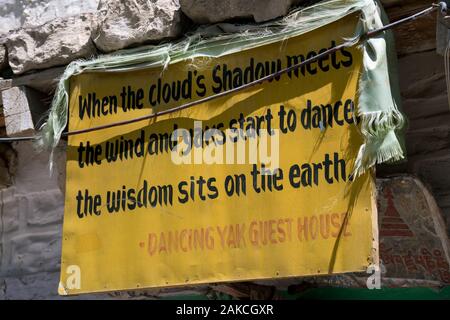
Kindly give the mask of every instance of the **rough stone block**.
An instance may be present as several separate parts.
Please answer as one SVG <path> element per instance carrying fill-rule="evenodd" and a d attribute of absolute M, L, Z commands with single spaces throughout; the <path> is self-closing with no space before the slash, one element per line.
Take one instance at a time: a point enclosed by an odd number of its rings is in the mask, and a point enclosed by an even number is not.
<path fill-rule="evenodd" d="M 303 0 L 180 0 L 181 8 L 184 14 L 185 14 L 196 23 L 202 24 L 209 23 L 215 23 L 232 19 L 246 19 L 250 18 L 257 22 L 261 22 L 273 19 L 287 14 L 290 8 L 294 5 L 305 1 Z"/>
<path fill-rule="evenodd" d="M 7 136 L 17 136 L 30 135 L 34 134 L 35 128 L 35 124 L 37 124 L 45 108 L 43 102 L 43 95 L 35 90 L 27 87 L 12 87 L 12 88 L 2 91 L 3 109 Z"/>
<path fill-rule="evenodd" d="M 59 272 L 41 272 L 30 275 L 23 275 L 15 277 L 6 277 L 0 280 L 0 299 L 5 300 L 13 299 L 16 300 L 29 300 L 33 299 L 46 300 L 76 300 L 81 299 L 85 300 L 100 299 L 111 299 L 111 296 L 104 294 L 91 294 L 79 296 L 65 296 L 63 297 L 58 295 L 57 291 L 59 280 Z"/>

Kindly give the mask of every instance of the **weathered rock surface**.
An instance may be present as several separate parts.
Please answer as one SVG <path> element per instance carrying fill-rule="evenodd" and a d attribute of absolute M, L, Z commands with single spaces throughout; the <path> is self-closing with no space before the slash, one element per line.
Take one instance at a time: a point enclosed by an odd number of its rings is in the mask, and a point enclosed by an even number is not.
<path fill-rule="evenodd" d="M 262 22 L 276 18 L 286 14 L 293 5 L 303 2 L 305 0 L 180 0 L 181 8 L 184 14 L 185 14 L 196 23 L 202 24 L 207 23 L 214 23 L 237 18 L 250 18 L 257 22 Z"/>
<path fill-rule="evenodd" d="M 46 108 L 42 101 L 45 99 L 45 95 L 28 87 L 21 86 L 19 87 L 14 87 L 2 91 L 1 93 L 3 104 L 3 113 L 6 130 L 6 134 L 9 136 L 25 136 L 34 134 L 35 125 L 38 123 L 46 109 Z"/>
<path fill-rule="evenodd" d="M 173 38 L 179 36 L 182 30 L 181 21 L 181 10 L 178 0 L 138 0 L 134 1 L 114 0 L 101 0 L 99 5 L 97 29 L 93 35 L 93 39 L 97 47 L 104 52 L 109 52 L 113 51 L 137 44 L 169 38 Z"/>
<path fill-rule="evenodd" d="M 0 34 L 4 34 L 11 30 L 14 30 L 23 27 L 35 27 L 46 23 L 54 19 L 77 15 L 90 12 L 95 12 L 97 8 L 99 0 L 29 0 L 25 1 L 21 0 L 0 0 Z"/>
<path fill-rule="evenodd" d="M 420 180 L 413 176 L 405 175 L 387 179 L 381 179 L 377 180 L 378 201 L 379 241 L 380 258 L 385 270 L 382 279 L 392 278 L 394 286 L 404 287 L 402 279 L 414 280 L 417 287 L 423 280 L 430 283 L 434 282 L 442 286 L 448 285 L 450 281 L 449 255 L 450 243 L 447 238 L 446 229 L 441 213 L 433 196 Z"/>
<path fill-rule="evenodd" d="M 450 178 L 447 173 L 450 169 L 450 116 L 445 79 L 444 59 L 433 50 L 405 55 L 399 59 L 399 75 L 403 109 L 408 119 L 409 124 L 406 136 L 407 162 L 394 166 L 390 165 L 382 168 L 378 172 L 385 170 L 391 173 L 407 172 L 418 176 L 426 185 L 430 186 L 433 193 L 447 223 L 447 231 L 450 235 Z M 397 49 L 401 49 L 401 41 L 397 41 Z"/>
<path fill-rule="evenodd" d="M 58 65 L 64 65 L 77 58 L 88 57 L 95 53 L 95 47 L 91 40 L 91 25 L 94 25 L 95 14 L 83 14 L 83 15 L 57 19 L 36 28 L 26 28 L 17 30 L 10 33 L 7 38 L 6 43 L 9 63 L 14 73 L 19 74 L 30 70 L 47 68 Z"/>

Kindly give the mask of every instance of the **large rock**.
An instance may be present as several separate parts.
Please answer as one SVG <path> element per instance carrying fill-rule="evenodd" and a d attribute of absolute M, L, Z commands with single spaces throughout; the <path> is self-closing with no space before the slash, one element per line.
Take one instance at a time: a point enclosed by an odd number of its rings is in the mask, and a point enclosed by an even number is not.
<path fill-rule="evenodd" d="M 7 67 L 7 62 L 6 49 L 4 45 L 2 44 L 0 44 L 0 71 Z"/>
<path fill-rule="evenodd" d="M 11 30 L 14 30 L 23 27 L 27 28 L 42 25 L 54 19 L 77 15 L 90 12 L 95 12 L 97 8 L 99 0 L 20 0 L 0 0 L 0 34 L 4 34 Z"/>
<path fill-rule="evenodd" d="M 110 52 L 130 46 L 151 41 L 156 41 L 168 38 L 173 38 L 179 36 L 181 32 L 181 10 L 178 0 L 137 0 L 133 1 L 117 0 L 101 0 L 99 5 L 98 16 L 98 25 L 95 33 L 93 39 L 97 47 L 104 52 Z"/>
<path fill-rule="evenodd" d="M 305 0 L 180 0 L 180 2 L 183 13 L 196 23 L 202 24 L 207 23 L 214 23 L 237 18 L 243 19 L 250 18 L 257 22 L 261 22 L 273 19 L 285 15 L 292 6 L 301 2 L 305 2 Z"/>
<path fill-rule="evenodd" d="M 29 70 L 49 68 L 49 67 L 66 64 L 75 59 L 89 57 L 95 53 L 95 47 L 92 42 L 91 37 L 91 25 L 94 25 L 95 14 L 84 14 L 82 15 L 56 19 L 39 27 L 31 28 L 24 28 L 11 32 L 6 41 L 9 63 L 14 73 L 19 74 Z"/>

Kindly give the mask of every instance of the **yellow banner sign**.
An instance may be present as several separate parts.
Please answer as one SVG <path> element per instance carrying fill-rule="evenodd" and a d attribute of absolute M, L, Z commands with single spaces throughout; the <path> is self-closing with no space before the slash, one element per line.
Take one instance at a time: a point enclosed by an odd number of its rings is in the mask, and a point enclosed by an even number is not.
<path fill-rule="evenodd" d="M 371 262 L 376 235 L 372 223 L 376 209 L 372 203 L 373 181 L 370 172 L 352 181 L 351 170 L 362 140 L 357 126 L 358 120 L 355 110 L 361 54 L 357 49 L 342 49 L 312 64 L 236 93 L 152 119 L 68 137 L 67 172 L 60 293 L 67 294 L 205 283 L 364 271 Z M 357 22 L 357 16 L 353 15 L 302 36 L 216 58 L 198 58 L 169 65 L 167 69 L 150 68 L 137 71 L 83 73 L 72 78 L 70 83 L 69 132 L 135 118 L 167 109 L 235 88 L 299 62 L 336 45 L 342 38 L 351 35 Z"/>

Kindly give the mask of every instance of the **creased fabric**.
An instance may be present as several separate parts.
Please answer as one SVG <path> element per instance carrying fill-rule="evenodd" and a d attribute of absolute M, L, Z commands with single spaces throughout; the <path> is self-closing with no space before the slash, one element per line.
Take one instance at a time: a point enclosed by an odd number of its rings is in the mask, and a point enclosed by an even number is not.
<path fill-rule="evenodd" d="M 51 106 L 48 119 L 41 129 L 38 142 L 41 147 L 56 148 L 67 123 L 68 116 L 69 84 L 70 77 L 84 72 L 122 72 L 147 68 L 161 68 L 180 61 L 197 57 L 217 57 L 276 42 L 306 33 L 342 18 L 357 11 L 361 12 L 361 19 L 352 40 L 356 43 L 365 32 L 382 27 L 385 16 L 380 4 L 372 0 L 327 0 L 309 7 L 296 10 L 282 19 L 263 24 L 243 25 L 224 23 L 198 28 L 195 32 L 176 42 L 118 51 L 112 54 L 104 55 L 88 60 L 76 60 L 68 65 L 59 82 Z M 404 158 L 402 131 L 405 121 L 400 109 L 400 102 L 396 69 L 395 52 L 391 31 L 386 31 L 373 38 L 359 42 L 359 47 L 363 52 L 363 65 L 360 76 L 357 109 L 357 113 L 361 120 L 360 128 L 364 141 L 355 162 L 354 174 L 359 175 L 378 163 L 396 161 Z"/>

